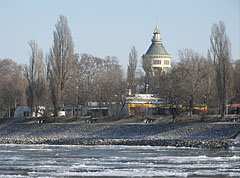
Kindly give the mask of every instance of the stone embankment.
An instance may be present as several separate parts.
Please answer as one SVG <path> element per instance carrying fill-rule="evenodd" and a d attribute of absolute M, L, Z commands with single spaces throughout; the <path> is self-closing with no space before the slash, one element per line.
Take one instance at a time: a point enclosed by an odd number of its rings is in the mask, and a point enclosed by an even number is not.
<path fill-rule="evenodd" d="M 3 144 L 39 144 L 60 145 L 118 145 L 139 146 L 166 146 L 185 147 L 206 148 L 211 148 L 215 149 L 224 148 L 228 148 L 233 142 L 229 140 L 222 140 L 224 141 L 218 140 L 169 140 L 156 140 L 134 139 L 68 139 L 46 138 L 0 138 L 0 143 Z"/>

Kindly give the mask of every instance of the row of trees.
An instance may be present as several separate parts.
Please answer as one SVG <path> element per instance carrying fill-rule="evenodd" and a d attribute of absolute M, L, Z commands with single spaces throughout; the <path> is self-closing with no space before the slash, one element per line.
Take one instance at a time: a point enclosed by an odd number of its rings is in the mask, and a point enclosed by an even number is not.
<path fill-rule="evenodd" d="M 74 45 L 66 16 L 60 15 L 59 19 L 56 24 L 53 34 L 53 44 L 48 54 L 44 55 L 42 51 L 38 46 L 37 42 L 32 40 L 28 43 L 31 50 L 29 60 L 29 64 L 25 66 L 19 65 L 9 59 L 0 60 L 0 70 L 3 74 L 0 75 L 1 79 L 0 97 L 1 99 L 0 104 L 1 116 L 12 115 L 17 105 L 27 105 L 31 107 L 32 111 L 38 111 L 38 107 L 41 106 L 53 107 L 56 115 L 59 108 L 65 106 L 83 105 L 90 101 L 105 102 L 121 102 L 125 91 L 126 85 L 122 68 L 117 58 L 113 56 L 106 56 L 104 59 L 87 54 L 79 54 L 74 52 Z"/>
<path fill-rule="evenodd" d="M 6 59 L 0 60 L 0 106 L 1 116 L 12 115 L 17 105 L 27 105 L 31 107 L 32 111 L 37 111 L 39 106 L 53 107 L 56 113 L 61 106 L 69 106 L 83 105 L 91 101 L 124 103 L 124 99 L 127 89 L 131 89 L 132 93 L 145 93 L 147 88 L 150 93 L 158 94 L 163 99 L 170 103 L 179 104 L 189 104 L 189 100 L 194 104 L 204 103 L 211 107 L 223 106 L 228 102 L 240 102 L 239 94 L 240 84 L 240 60 L 235 61 L 231 61 L 231 56 L 230 43 L 227 37 L 224 23 L 214 24 L 212 28 L 212 33 L 210 38 L 211 47 L 206 58 L 202 56 L 190 49 L 186 49 L 179 51 L 179 62 L 172 64 L 172 70 L 167 74 L 150 75 L 150 65 L 141 63 L 145 71 L 145 75 L 142 69 L 138 68 L 138 57 L 136 47 L 132 48 L 129 54 L 129 61 L 126 78 L 117 58 L 113 56 L 108 56 L 103 59 L 89 54 L 79 54 L 74 52 L 74 46 L 73 41 L 66 16 L 60 15 L 59 19 L 56 24 L 53 34 L 53 44 L 48 54 L 44 55 L 36 41 L 30 41 L 29 46 L 31 51 L 29 59 L 29 64 L 25 66 L 19 65 L 10 59 Z M 224 113 L 224 106 L 222 112 Z"/>

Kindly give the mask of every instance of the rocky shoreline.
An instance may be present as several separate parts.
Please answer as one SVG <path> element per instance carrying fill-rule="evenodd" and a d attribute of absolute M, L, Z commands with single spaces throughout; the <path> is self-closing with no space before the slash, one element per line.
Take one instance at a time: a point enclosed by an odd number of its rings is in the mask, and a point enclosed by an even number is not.
<path fill-rule="evenodd" d="M 0 138 L 0 144 L 39 144 L 60 145 L 118 145 L 139 146 L 164 146 L 185 147 L 201 148 L 220 149 L 225 149 L 229 148 L 229 146 L 233 145 L 233 141 L 231 140 L 182 140 L 172 139 L 156 140 L 134 139 L 75 139 L 67 138 L 63 139 L 63 138 L 59 139 L 55 138 Z"/>

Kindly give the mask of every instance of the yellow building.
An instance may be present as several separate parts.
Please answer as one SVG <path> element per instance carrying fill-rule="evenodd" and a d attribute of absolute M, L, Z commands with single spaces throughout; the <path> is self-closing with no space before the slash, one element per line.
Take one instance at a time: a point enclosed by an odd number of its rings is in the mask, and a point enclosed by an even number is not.
<path fill-rule="evenodd" d="M 144 115 L 152 115 L 152 110 L 153 112 L 154 104 L 160 99 L 151 94 L 137 94 L 127 97 L 128 110 L 128 114 L 129 116 Z"/>

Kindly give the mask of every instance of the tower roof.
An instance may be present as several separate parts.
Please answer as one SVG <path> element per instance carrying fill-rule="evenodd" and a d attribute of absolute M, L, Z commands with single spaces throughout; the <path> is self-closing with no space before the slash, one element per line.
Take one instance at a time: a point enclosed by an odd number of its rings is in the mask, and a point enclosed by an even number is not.
<path fill-rule="evenodd" d="M 146 55 L 168 55 L 168 54 L 165 48 L 162 43 L 162 40 L 160 38 L 160 32 L 157 25 L 156 25 L 155 29 L 153 33 L 154 35 L 152 39 L 152 43 L 146 53 Z"/>
<path fill-rule="evenodd" d="M 151 46 L 149 48 L 146 53 L 146 55 L 168 55 L 168 54 L 165 48 L 162 43 L 156 43 L 152 42 Z"/>

